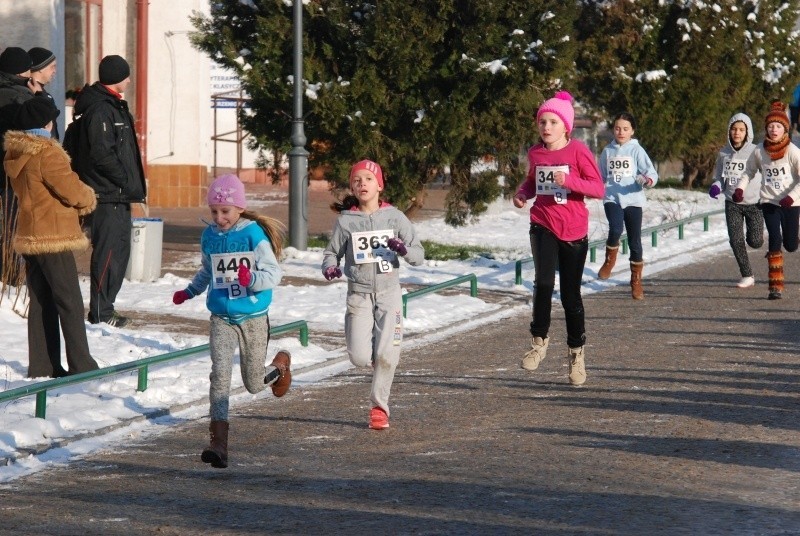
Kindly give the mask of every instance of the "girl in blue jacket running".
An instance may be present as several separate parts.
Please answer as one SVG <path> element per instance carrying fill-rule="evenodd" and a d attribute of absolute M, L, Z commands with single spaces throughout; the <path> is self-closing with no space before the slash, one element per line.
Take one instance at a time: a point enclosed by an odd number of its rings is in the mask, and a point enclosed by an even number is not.
<path fill-rule="evenodd" d="M 615 264 L 624 224 L 630 249 L 631 289 L 633 299 L 643 299 L 644 295 L 641 283 L 644 263 L 642 258 L 643 250 L 641 241 L 642 211 L 646 203 L 644 189 L 653 187 L 658 180 L 657 172 L 646 152 L 633 136 L 637 127 L 636 121 L 633 115 L 627 112 L 622 112 L 615 117 L 613 123 L 614 140 L 602 152 L 599 165 L 605 184 L 604 208 L 609 226 L 605 260 L 598 274 L 598 279 L 608 279 Z"/>
<path fill-rule="evenodd" d="M 200 294 L 209 288 L 206 303 L 210 313 L 210 348 L 212 367 L 210 378 L 210 444 L 202 453 L 202 460 L 217 468 L 227 467 L 228 411 L 233 359 L 237 345 L 240 352 L 240 364 L 243 383 L 249 393 L 258 393 L 270 385 L 276 397 L 285 394 L 291 381 L 289 352 L 279 351 L 268 370 L 265 366 L 270 326 L 268 313 L 273 290 L 281 280 L 282 272 L 277 260 L 282 250 L 284 226 L 277 220 L 248 211 L 243 183 L 234 175 L 224 175 L 214 180 L 209 187 L 207 198 L 213 221 L 204 231 L 201 237 L 202 265 L 186 289 L 174 292 L 173 303 L 177 305 Z"/>

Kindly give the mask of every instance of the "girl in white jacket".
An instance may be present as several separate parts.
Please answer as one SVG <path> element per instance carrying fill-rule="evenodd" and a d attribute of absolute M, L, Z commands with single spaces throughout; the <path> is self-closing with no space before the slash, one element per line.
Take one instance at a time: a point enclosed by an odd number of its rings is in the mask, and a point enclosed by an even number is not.
<path fill-rule="evenodd" d="M 800 228 L 800 148 L 791 143 L 789 118 L 786 112 L 786 105 L 779 101 L 773 101 L 765 120 L 766 138 L 749 157 L 744 172 L 732 197 L 733 202 L 738 203 L 742 202 L 749 183 L 760 170 L 762 176 L 760 200 L 768 235 L 769 290 L 768 299 L 772 300 L 782 298 L 784 283 L 782 245 L 789 253 L 798 249 L 798 232 Z"/>

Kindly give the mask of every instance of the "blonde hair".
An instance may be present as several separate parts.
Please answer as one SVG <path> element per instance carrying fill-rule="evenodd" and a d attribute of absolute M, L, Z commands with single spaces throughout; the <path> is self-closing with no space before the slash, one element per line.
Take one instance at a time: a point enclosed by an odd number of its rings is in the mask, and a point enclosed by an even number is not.
<path fill-rule="evenodd" d="M 271 247 L 276 258 L 280 259 L 285 239 L 286 227 L 282 222 L 276 219 L 250 211 L 246 209 L 241 214 L 242 217 L 255 221 L 264 231 L 269 239 Z"/>

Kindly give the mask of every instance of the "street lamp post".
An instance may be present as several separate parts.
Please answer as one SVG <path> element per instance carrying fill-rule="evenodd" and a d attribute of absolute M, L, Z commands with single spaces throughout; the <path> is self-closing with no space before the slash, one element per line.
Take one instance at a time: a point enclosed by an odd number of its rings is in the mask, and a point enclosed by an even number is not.
<path fill-rule="evenodd" d="M 308 152 L 305 148 L 306 138 L 304 131 L 303 108 L 302 104 L 303 92 L 302 15 L 302 0 L 293 0 L 293 109 L 291 139 L 292 147 L 289 153 L 290 180 L 289 189 L 289 242 L 291 246 L 303 251 L 307 249 L 308 231 L 307 199 L 308 179 Z"/>

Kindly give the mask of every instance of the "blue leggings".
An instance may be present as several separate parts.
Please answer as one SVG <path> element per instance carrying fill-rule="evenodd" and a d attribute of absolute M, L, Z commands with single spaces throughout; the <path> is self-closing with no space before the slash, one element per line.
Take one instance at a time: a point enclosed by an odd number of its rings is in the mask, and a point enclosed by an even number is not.
<path fill-rule="evenodd" d="M 618 246 L 623 230 L 623 223 L 627 234 L 627 239 L 630 250 L 630 261 L 635 262 L 641 262 L 643 253 L 641 238 L 642 220 L 642 207 L 636 206 L 628 206 L 623 209 L 618 203 L 604 203 L 604 209 L 609 225 L 608 238 L 606 244 L 611 247 Z"/>

